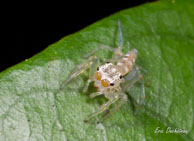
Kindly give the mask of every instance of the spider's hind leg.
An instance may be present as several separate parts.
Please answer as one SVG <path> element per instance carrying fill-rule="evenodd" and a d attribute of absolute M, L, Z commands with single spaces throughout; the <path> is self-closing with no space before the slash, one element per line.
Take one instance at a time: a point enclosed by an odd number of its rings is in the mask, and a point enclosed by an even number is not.
<path fill-rule="evenodd" d="M 141 88 L 140 97 L 138 101 L 137 102 L 137 107 L 134 113 L 134 115 L 137 115 L 138 111 L 140 108 L 140 107 L 143 103 L 145 99 L 145 93 L 144 84 L 144 80 L 142 74 L 141 75 L 140 71 L 138 67 L 136 67 L 130 72 L 132 73 L 130 73 L 125 77 L 125 81 L 126 83 L 123 87 L 124 90 L 130 89 L 136 82 L 140 82 L 141 84 Z"/>
<path fill-rule="evenodd" d="M 146 97 L 145 95 L 144 82 L 143 80 L 140 80 L 141 86 L 140 98 L 139 98 L 137 107 L 135 112 L 134 115 L 137 115 L 138 112 Z"/>
<path fill-rule="evenodd" d="M 109 116 L 118 110 L 121 106 L 127 102 L 128 98 L 126 94 L 124 93 L 119 93 L 119 96 L 120 98 L 116 106 L 111 109 L 111 110 L 107 112 L 102 116 L 101 120 L 98 121 L 101 122 L 107 118 Z"/>
<path fill-rule="evenodd" d="M 101 49 L 109 51 L 114 53 L 114 54 L 111 60 L 108 61 L 115 63 L 113 62 L 115 62 L 123 57 L 124 54 L 122 53 L 123 41 L 122 32 L 120 20 L 118 20 L 118 24 L 119 40 L 119 44 L 118 48 L 111 47 L 106 45 L 101 45 L 97 48 L 93 50 L 89 53 L 84 56 L 83 57 L 83 58 L 87 58 L 92 55 L 96 53 L 97 51 Z"/>

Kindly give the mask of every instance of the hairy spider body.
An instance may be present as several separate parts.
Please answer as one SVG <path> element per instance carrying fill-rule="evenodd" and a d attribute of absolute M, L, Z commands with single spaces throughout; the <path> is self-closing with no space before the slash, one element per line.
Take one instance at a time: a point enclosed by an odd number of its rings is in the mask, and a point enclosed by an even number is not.
<path fill-rule="evenodd" d="M 134 49 L 133 50 L 125 55 L 124 56 L 121 60 L 119 60 L 117 64 L 117 68 L 121 73 L 123 76 L 129 73 L 133 68 L 134 67 L 137 53 L 137 51 L 138 50 Z"/>
<path fill-rule="evenodd" d="M 125 55 L 123 55 L 122 59 L 118 60 L 118 61 L 115 65 L 109 62 L 103 65 L 98 67 L 96 72 L 95 75 L 95 81 L 94 86 L 98 88 L 98 92 L 102 92 L 106 93 L 112 91 L 118 91 L 122 88 L 120 88 L 120 83 L 125 81 L 122 78 L 132 70 L 135 64 L 136 54 L 137 56 L 137 51 L 138 50 L 134 49 L 133 50 Z M 106 98 L 106 95 L 105 96 Z"/>
<path fill-rule="evenodd" d="M 97 92 L 91 93 L 89 97 L 93 98 L 99 95 L 104 95 L 108 100 L 108 102 L 103 105 L 86 119 L 83 121 L 87 122 L 94 117 L 107 110 L 111 104 L 112 104 L 117 101 L 117 105 L 103 115 L 101 121 L 120 108 L 123 104 L 127 102 L 128 97 L 125 93 L 126 90 L 132 87 L 135 83 L 139 81 L 142 85 L 141 89 L 142 88 L 141 98 L 138 103 L 138 106 L 142 104 L 145 97 L 144 87 L 144 83 L 142 77 L 142 76 L 138 68 L 135 64 L 137 53 L 138 51 L 135 49 L 133 49 L 126 54 L 122 54 L 122 34 L 120 25 L 120 21 L 118 21 L 119 31 L 120 40 L 120 44 L 118 48 L 114 48 L 103 45 L 99 47 L 105 50 L 112 51 L 114 54 L 110 61 L 102 65 L 99 65 L 99 58 L 96 56 L 92 56 L 95 52 L 99 50 L 99 48 L 93 51 L 89 54 L 86 55 L 86 57 L 89 57 L 87 61 L 79 65 L 78 66 L 76 70 L 68 77 L 64 84 L 65 85 L 71 81 L 71 80 L 79 75 L 89 68 L 90 70 L 89 74 L 89 78 L 82 92 L 86 92 L 90 83 L 90 82 L 94 81 L 94 86 L 97 87 Z M 122 88 L 120 83 L 125 83 L 126 87 Z"/>
<path fill-rule="evenodd" d="M 96 71 L 95 75 L 94 86 L 98 88 L 98 92 L 104 92 L 104 94 L 109 93 L 111 91 L 120 89 L 120 84 L 122 81 L 120 78 L 121 74 L 122 76 L 121 72 L 118 71 L 117 66 L 111 63 L 106 64 L 101 66 L 99 66 L 99 70 Z M 106 95 L 105 96 L 106 98 Z"/>

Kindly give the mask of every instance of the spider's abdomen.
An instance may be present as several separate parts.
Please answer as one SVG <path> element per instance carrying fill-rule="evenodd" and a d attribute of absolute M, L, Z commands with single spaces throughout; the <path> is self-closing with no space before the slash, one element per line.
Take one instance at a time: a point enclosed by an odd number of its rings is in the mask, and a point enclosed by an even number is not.
<path fill-rule="evenodd" d="M 116 64 L 118 69 L 121 73 L 123 76 L 130 72 L 133 68 L 133 67 L 135 64 L 136 57 L 137 53 L 137 51 L 138 50 L 134 49 L 132 51 L 128 53 L 120 60 L 119 60 L 117 64 Z"/>

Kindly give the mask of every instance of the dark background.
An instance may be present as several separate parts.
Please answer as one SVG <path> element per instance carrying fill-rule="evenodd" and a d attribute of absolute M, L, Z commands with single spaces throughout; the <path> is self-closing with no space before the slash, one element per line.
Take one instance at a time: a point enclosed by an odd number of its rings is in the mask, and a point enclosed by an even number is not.
<path fill-rule="evenodd" d="M 101 3 L 90 3 L 94 6 L 78 6 L 76 7 L 71 5 L 65 4 L 60 10 L 55 7 L 47 8 L 46 11 L 36 12 L 36 8 L 31 8 L 32 12 L 29 12 L 28 8 L 14 15 L 14 19 L 10 21 L 9 31 L 5 31 L 5 34 L 3 34 L 5 43 L 1 48 L 0 61 L 0 71 L 2 71 L 9 67 L 18 63 L 26 59 L 31 57 L 44 49 L 51 44 L 57 41 L 63 37 L 69 34 L 76 32 L 101 19 L 121 10 L 139 5 L 148 2 L 155 1 L 153 0 L 133 0 L 126 3 L 119 3 L 119 1 L 106 6 Z M 27 12 L 25 16 L 26 10 Z"/>

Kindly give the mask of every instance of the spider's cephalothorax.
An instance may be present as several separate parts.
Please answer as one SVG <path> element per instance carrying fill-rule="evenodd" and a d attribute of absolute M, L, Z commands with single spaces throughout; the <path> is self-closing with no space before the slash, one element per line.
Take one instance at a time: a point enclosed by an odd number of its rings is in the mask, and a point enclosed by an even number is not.
<path fill-rule="evenodd" d="M 126 90 L 132 87 L 135 83 L 139 81 L 141 84 L 142 91 L 141 95 L 141 99 L 138 101 L 138 105 L 142 104 L 145 97 L 144 87 L 144 83 L 142 77 L 142 76 L 137 66 L 135 66 L 135 63 L 137 52 L 136 48 L 130 51 L 126 54 L 124 55 L 122 52 L 122 34 L 120 25 L 120 21 L 118 22 L 119 28 L 120 44 L 118 48 L 114 48 L 103 45 L 100 46 L 100 49 L 104 49 L 110 51 L 112 51 L 114 54 L 110 61 L 105 63 L 106 64 L 98 65 L 99 59 L 97 56 L 92 56 L 95 52 L 99 50 L 99 48 L 86 55 L 86 56 L 90 58 L 85 62 L 81 64 L 77 67 L 76 71 L 73 72 L 66 81 L 64 85 L 64 86 L 74 78 L 76 77 L 89 68 L 90 68 L 89 78 L 83 91 L 86 92 L 90 83 L 90 82 L 94 81 L 94 86 L 98 88 L 96 89 L 99 91 L 90 94 L 90 97 L 93 98 L 99 95 L 103 95 L 109 100 L 85 120 L 86 122 L 95 117 L 99 114 L 107 110 L 111 104 L 112 104 L 117 101 L 118 101 L 116 106 L 109 110 L 102 116 L 101 121 L 107 117 L 118 109 L 128 100 L 126 93 L 125 95 Z M 121 87 L 121 83 L 125 83 L 125 87 Z"/>
<path fill-rule="evenodd" d="M 103 64 L 105 65 L 100 66 L 97 68 L 97 72 L 95 74 L 95 81 L 94 86 L 97 87 L 99 92 L 109 92 L 109 91 L 114 89 L 115 90 L 120 89 L 120 84 L 122 81 L 122 76 L 121 72 L 118 71 L 117 66 L 114 65 L 114 64 L 107 62 L 109 63 Z"/>

